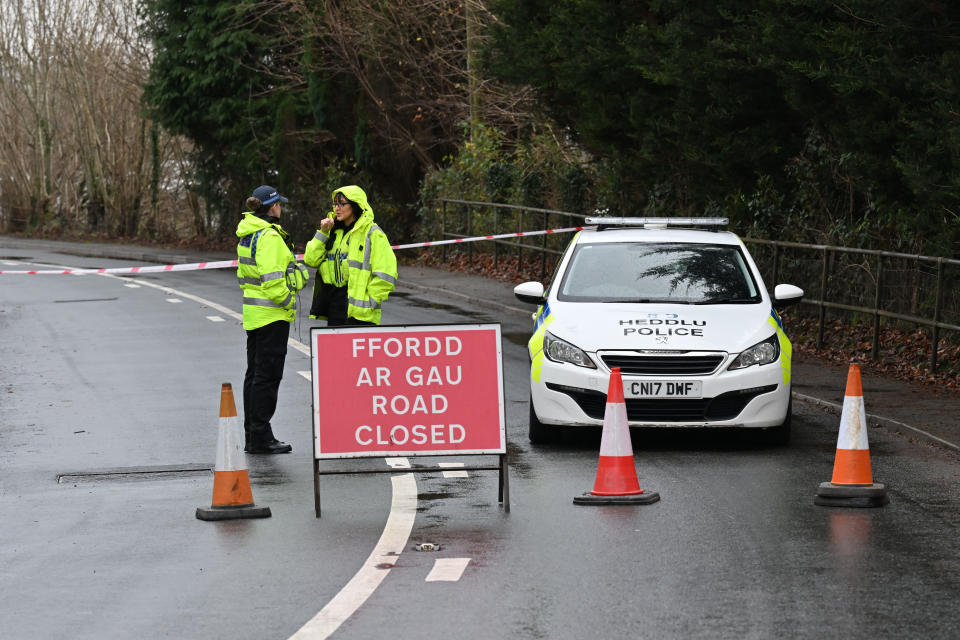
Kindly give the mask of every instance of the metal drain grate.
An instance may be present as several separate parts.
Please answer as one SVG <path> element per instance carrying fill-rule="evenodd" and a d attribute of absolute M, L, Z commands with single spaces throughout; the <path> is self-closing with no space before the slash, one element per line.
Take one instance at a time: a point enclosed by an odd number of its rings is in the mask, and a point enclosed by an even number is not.
<path fill-rule="evenodd" d="M 57 474 L 57 484 L 69 484 L 111 481 L 140 481 L 170 479 L 208 475 L 215 469 L 213 464 L 192 464 L 146 466 L 104 469 L 100 470 L 71 472 Z"/>

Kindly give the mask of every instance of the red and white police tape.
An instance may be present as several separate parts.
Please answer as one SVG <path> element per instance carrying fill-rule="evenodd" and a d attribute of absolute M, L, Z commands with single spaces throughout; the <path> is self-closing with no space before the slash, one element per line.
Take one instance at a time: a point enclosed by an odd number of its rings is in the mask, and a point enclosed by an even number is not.
<path fill-rule="evenodd" d="M 44 270 L 0 270 L 0 275 L 52 275 L 119 274 L 128 274 L 189 271 L 197 270 L 229 268 L 237 266 L 238 260 L 167 265 L 88 269 Z M 434 246 L 510 238 L 580 231 L 585 227 L 578 226 L 566 228 L 510 233 L 407 244 L 391 246 L 395 250 Z M 298 260 L 303 258 L 303 254 L 295 255 Z"/>

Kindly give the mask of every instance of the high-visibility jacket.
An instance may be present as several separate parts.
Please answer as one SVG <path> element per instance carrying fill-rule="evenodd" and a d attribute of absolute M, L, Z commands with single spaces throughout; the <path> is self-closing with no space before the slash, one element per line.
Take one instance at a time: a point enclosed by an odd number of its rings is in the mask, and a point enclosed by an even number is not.
<path fill-rule="evenodd" d="M 237 277 L 243 292 L 243 326 L 245 330 L 256 329 L 278 320 L 293 321 L 296 316 L 296 294 L 306 283 L 309 275 L 305 267 L 298 264 L 288 241 L 288 234 L 277 224 L 272 224 L 250 212 L 245 212 L 235 234 L 240 238 L 237 249 L 238 257 Z"/>
<path fill-rule="evenodd" d="M 375 224 L 373 211 L 368 203 L 365 192 L 359 187 L 350 185 L 333 191 L 332 198 L 340 194 L 359 205 L 362 211 L 350 230 L 338 229 L 333 230 L 333 241 L 329 250 L 326 246 L 329 236 L 318 229 L 313 239 L 308 242 L 304 257 L 305 264 L 318 268 L 318 276 L 313 287 L 318 288 L 321 282 L 347 288 L 347 317 L 380 325 L 383 303 L 395 287 L 398 276 L 396 258 L 385 233 Z M 327 217 L 335 217 L 334 212 L 330 212 Z"/>

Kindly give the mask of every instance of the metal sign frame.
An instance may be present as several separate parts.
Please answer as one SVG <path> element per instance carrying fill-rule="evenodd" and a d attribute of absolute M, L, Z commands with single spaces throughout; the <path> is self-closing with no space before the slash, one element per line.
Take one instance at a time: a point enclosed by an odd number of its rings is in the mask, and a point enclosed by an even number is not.
<path fill-rule="evenodd" d="M 509 494 L 508 458 L 506 432 L 504 381 L 502 361 L 502 336 L 500 323 L 456 323 L 452 324 L 411 324 L 367 326 L 312 327 L 310 331 L 311 373 L 311 390 L 314 493 L 315 517 L 321 518 L 320 476 L 380 473 L 437 473 L 454 470 L 459 471 L 498 471 L 498 499 L 507 513 L 510 509 Z M 445 330 L 494 331 L 496 347 L 496 364 L 499 429 L 499 447 L 463 450 L 423 451 L 398 451 L 394 452 L 374 451 L 369 453 L 357 452 L 326 454 L 318 450 L 318 439 L 321 434 L 319 405 L 320 365 L 317 350 L 317 333 L 366 334 L 379 337 L 385 333 L 424 332 Z M 412 466 L 400 468 L 376 469 L 321 469 L 320 460 L 341 460 L 363 458 L 435 457 L 489 456 L 497 455 L 498 464 L 449 467 Z"/>

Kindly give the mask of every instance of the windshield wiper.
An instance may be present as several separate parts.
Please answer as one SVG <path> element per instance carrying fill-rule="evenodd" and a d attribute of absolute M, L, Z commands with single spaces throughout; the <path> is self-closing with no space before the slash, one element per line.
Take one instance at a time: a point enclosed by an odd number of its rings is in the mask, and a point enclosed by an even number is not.
<path fill-rule="evenodd" d="M 719 298 L 717 299 L 713 299 L 695 302 L 691 304 L 702 305 L 731 304 L 747 304 L 759 302 L 759 298 Z"/>
<path fill-rule="evenodd" d="M 608 299 L 601 301 L 604 303 L 629 303 L 648 304 L 652 303 L 661 304 L 696 304 L 688 301 L 665 299 L 643 298 L 622 298 L 618 299 Z"/>

